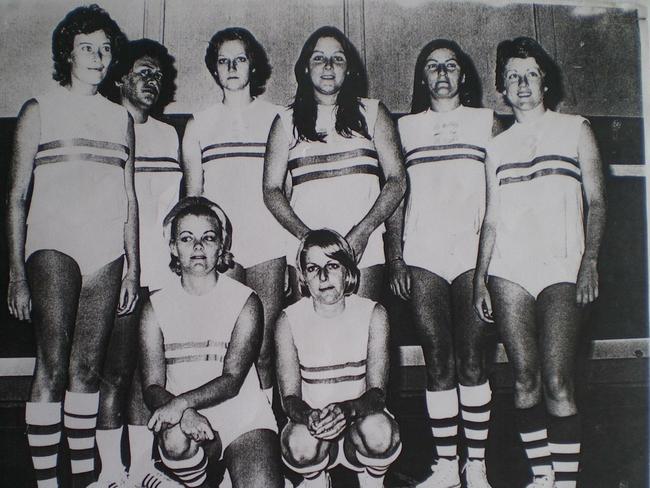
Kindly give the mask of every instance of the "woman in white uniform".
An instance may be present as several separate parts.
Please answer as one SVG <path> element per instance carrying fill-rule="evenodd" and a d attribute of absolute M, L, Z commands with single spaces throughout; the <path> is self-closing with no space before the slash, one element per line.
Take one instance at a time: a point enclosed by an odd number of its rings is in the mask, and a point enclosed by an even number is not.
<path fill-rule="evenodd" d="M 598 297 L 597 259 L 604 230 L 606 208 L 601 160 L 589 122 L 582 117 L 557 113 L 548 108 L 559 95 L 559 72 L 553 61 L 537 42 L 528 37 L 499 43 L 497 51 L 496 85 L 514 112 L 515 124 L 492 141 L 486 167 L 487 203 L 474 282 L 474 305 L 483 320 L 496 322 L 515 376 L 515 401 L 517 426 L 532 468 L 533 479 L 529 487 L 544 488 L 568 488 L 576 486 L 580 451 L 580 420 L 575 397 L 574 375 L 582 308 Z"/>
<path fill-rule="evenodd" d="M 406 184 L 396 131 L 386 108 L 377 100 L 363 98 L 367 90 L 364 68 L 357 51 L 344 34 L 334 27 L 322 27 L 309 36 L 293 69 L 298 85 L 294 101 L 273 123 L 268 143 L 264 174 L 264 199 L 270 211 L 291 234 L 286 254 L 290 264 L 294 261 L 299 241 L 310 229 L 328 227 L 344 235 L 352 247 L 361 272 L 359 295 L 378 300 L 382 290 L 384 261 L 383 240 L 384 222 L 395 210 L 404 194 Z M 297 296 L 297 274 L 292 269 L 293 290 Z"/>
<path fill-rule="evenodd" d="M 427 370 L 426 406 L 438 455 L 430 476 L 418 487 L 455 488 L 460 486 L 458 447 L 459 419 L 463 428 L 468 447 L 465 477 L 469 488 L 489 488 L 485 464 L 485 450 L 490 414 L 491 392 L 487 373 L 490 339 L 489 330 L 474 311 L 472 299 L 472 281 L 478 248 L 479 232 L 485 205 L 485 171 L 486 147 L 493 131 L 494 119 L 492 110 L 479 107 L 480 89 L 476 72 L 470 59 L 455 42 L 438 38 L 425 45 L 416 61 L 413 87 L 412 114 L 402 117 L 398 122 L 409 185 L 406 214 L 400 209 L 388 220 L 389 266 L 392 291 L 410 304 L 417 333 L 422 346 Z"/>
<path fill-rule="evenodd" d="M 231 218 L 236 231 L 233 237 L 233 252 L 236 262 L 232 276 L 255 290 L 263 303 L 265 329 L 263 345 L 257 364 L 262 386 L 271 401 L 272 396 L 273 374 L 272 349 L 272 327 L 280 310 L 284 296 L 284 278 L 286 263 L 284 252 L 286 233 L 265 207 L 262 195 L 262 183 L 264 156 L 270 127 L 280 108 L 260 98 L 271 73 L 271 67 L 263 47 L 248 30 L 237 27 L 231 27 L 218 32 L 212 37 L 206 50 L 205 64 L 223 94 L 220 102 L 196 114 L 189 120 L 183 140 L 182 149 L 187 194 L 193 196 L 202 194 L 221 205 Z"/>
<path fill-rule="evenodd" d="M 389 357 L 387 313 L 380 304 L 354 294 L 358 286 L 359 273 L 352 250 L 344 238 L 334 231 L 323 229 L 308 232 L 300 244 L 296 265 L 300 275 L 300 285 L 305 297 L 285 310 L 279 318 L 276 334 L 276 350 L 278 377 L 283 405 L 289 421 L 280 435 L 284 463 L 305 477 L 300 487 L 325 488 L 330 486 L 328 469 L 341 464 L 357 472 L 361 488 L 382 487 L 384 475 L 401 450 L 398 426 L 393 418 L 385 409 Z"/>
<path fill-rule="evenodd" d="M 94 452 L 100 371 L 116 310 L 121 314 L 132 312 L 137 296 L 139 268 L 137 244 L 138 212 L 133 179 L 133 122 L 125 109 L 107 100 L 98 93 L 116 54 L 126 41 L 124 34 L 106 12 L 95 5 L 73 9 L 55 29 L 52 39 L 52 51 L 55 64 L 54 78 L 60 84 L 48 93 L 25 103 L 18 117 L 8 200 L 9 289 L 8 302 L 11 314 L 19 319 L 34 321 L 37 350 L 36 367 L 26 411 L 27 431 L 38 487 L 57 487 L 56 468 L 63 402 L 64 424 L 70 450 L 73 487 L 85 487 L 94 481 Z M 122 275 L 125 252 L 127 261 L 126 272 Z M 33 182 L 33 193 L 29 204 L 29 190 Z"/>

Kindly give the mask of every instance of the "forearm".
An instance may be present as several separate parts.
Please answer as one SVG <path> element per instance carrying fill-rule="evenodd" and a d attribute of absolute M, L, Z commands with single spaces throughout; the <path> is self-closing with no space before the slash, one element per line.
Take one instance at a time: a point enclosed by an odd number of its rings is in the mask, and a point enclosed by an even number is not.
<path fill-rule="evenodd" d="M 474 280 L 482 279 L 484 281 L 486 280 L 496 238 L 496 230 L 493 224 L 484 221 L 481 229 L 478 254 Z"/>
<path fill-rule="evenodd" d="M 287 416 L 292 422 L 305 425 L 308 425 L 308 419 L 309 415 L 313 409 L 302 399 L 295 395 L 291 395 L 283 398 L 282 405 Z"/>
<path fill-rule="evenodd" d="M 300 239 L 310 230 L 295 213 L 284 193 L 280 188 L 266 188 L 263 196 L 266 206 L 280 224 L 292 234 Z"/>
<path fill-rule="evenodd" d="M 236 396 L 239 392 L 245 378 L 239 378 L 230 374 L 223 374 L 217 378 L 197 388 L 178 395 L 178 398 L 186 402 L 187 408 L 201 409 L 217 405 Z"/>
<path fill-rule="evenodd" d="M 390 262 L 394 260 L 401 259 L 403 256 L 403 239 L 404 211 L 403 200 L 394 212 L 386 221 L 386 235 L 385 233 L 387 248 L 387 260 Z"/>
<path fill-rule="evenodd" d="M 23 198 L 16 202 L 10 197 L 7 212 L 7 234 L 9 246 L 8 248 L 9 268 L 9 280 L 12 281 L 26 280 L 25 261 L 26 218 L 26 202 Z"/>
<path fill-rule="evenodd" d="M 139 279 L 140 273 L 139 246 L 139 228 L 138 205 L 136 199 L 132 199 L 129 203 L 128 208 L 128 219 L 124 227 L 124 243 L 127 262 L 128 267 L 127 272 L 127 276 L 135 279 Z"/>
<path fill-rule="evenodd" d="M 583 255 L 583 259 L 597 261 L 606 223 L 606 201 L 592 202 L 588 208 L 586 230 L 585 249 Z"/>
<path fill-rule="evenodd" d="M 385 406 L 385 394 L 383 390 L 379 388 L 372 388 L 356 399 L 348 400 L 340 403 L 343 410 L 347 412 L 346 417 L 352 420 L 382 411 Z"/>
<path fill-rule="evenodd" d="M 396 176 L 388 177 L 371 209 L 357 225 L 361 228 L 368 234 L 372 233 L 376 228 L 387 220 L 395 212 L 403 198 L 406 190 L 406 182 L 401 178 Z"/>
<path fill-rule="evenodd" d="M 157 384 L 153 384 L 146 387 L 143 393 L 145 403 L 152 412 L 163 406 L 176 397 L 163 387 Z"/>

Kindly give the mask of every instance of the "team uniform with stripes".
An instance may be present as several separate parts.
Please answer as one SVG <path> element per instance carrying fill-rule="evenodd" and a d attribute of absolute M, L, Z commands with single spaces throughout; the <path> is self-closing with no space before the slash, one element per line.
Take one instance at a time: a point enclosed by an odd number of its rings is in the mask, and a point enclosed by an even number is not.
<path fill-rule="evenodd" d="M 25 247 L 25 259 L 38 250 L 56 250 L 73 258 L 79 266 L 82 275 L 90 274 L 124 254 L 124 225 L 127 218 L 127 200 L 124 169 L 129 153 L 127 138 L 128 116 L 126 109 L 109 101 L 100 95 L 84 96 L 76 94 L 63 87 L 58 87 L 37 99 L 40 111 L 41 135 L 34 163 L 34 188 L 27 221 L 27 233 Z"/>
<path fill-rule="evenodd" d="M 281 113 L 282 124 L 290 141 L 288 167 L 291 191 L 290 203 L 297 216 L 311 229 L 330 228 L 345 236 L 369 212 L 380 192 L 380 168 L 374 142 L 358 134 L 346 138 L 335 131 L 337 106 L 318 105 L 316 131 L 325 135 L 325 142 L 296 140 L 292 118 L 294 112 L 290 109 Z M 359 269 L 385 263 L 382 235 L 385 229 L 382 223 L 371 235 L 359 265 Z M 378 100 L 361 98 L 362 113 L 366 121 L 368 132 L 372 137 L 377 116 Z M 289 263 L 295 262 L 299 241 L 294 237 L 289 240 L 286 256 Z"/>
<path fill-rule="evenodd" d="M 198 133 L 204 176 L 204 196 L 219 204 L 230 218 L 234 229 L 232 248 L 235 260 L 245 268 L 284 256 L 287 233 L 265 206 L 263 199 L 262 184 L 266 144 L 271 125 L 281 108 L 257 97 L 252 103 L 243 109 L 235 110 L 218 103 L 201 112 L 194 114 L 195 126 Z"/>
<path fill-rule="evenodd" d="M 409 184 L 409 191 L 405 217 L 403 258 L 407 264 L 425 269 L 443 278 L 450 283 L 461 274 L 475 267 L 481 223 L 485 210 L 485 167 L 486 147 L 491 137 L 493 121 L 493 110 L 467 107 L 461 105 L 449 112 L 435 112 L 431 109 L 399 118 L 398 127 L 403 148 Z"/>
<path fill-rule="evenodd" d="M 135 188 L 139 206 L 141 285 L 154 289 L 160 288 L 170 279 L 178 278 L 170 272 L 168 265 L 170 257 L 168 242 L 163 235 L 163 218 L 178 200 L 182 173 L 178 160 L 178 137 L 174 128 L 149 116 L 145 123 L 134 125 L 136 145 L 135 166 Z"/>
<path fill-rule="evenodd" d="M 152 294 L 150 299 L 157 322 L 163 334 L 166 369 L 166 390 L 175 395 L 198 388 L 222 375 L 225 358 L 235 324 L 253 290 L 224 275 L 219 275 L 219 279 L 213 290 L 202 296 L 191 295 L 184 290 L 179 280 Z M 270 404 L 261 389 L 255 367 L 251 366 L 237 396 L 198 411 L 208 420 L 221 439 L 222 452 L 240 436 L 255 429 L 268 429 L 277 433 L 277 426 Z"/>
<path fill-rule="evenodd" d="M 582 117 L 547 110 L 542 117 L 530 123 L 516 123 L 509 129 L 495 138 L 489 149 L 490 158 L 494 158 L 498 185 L 499 211 L 495 244 L 488 274 L 509 280 L 520 285 L 536 298 L 543 289 L 558 282 L 575 283 L 584 250 L 583 205 L 581 172 L 578 157 L 578 142 L 582 125 L 587 120 Z"/>

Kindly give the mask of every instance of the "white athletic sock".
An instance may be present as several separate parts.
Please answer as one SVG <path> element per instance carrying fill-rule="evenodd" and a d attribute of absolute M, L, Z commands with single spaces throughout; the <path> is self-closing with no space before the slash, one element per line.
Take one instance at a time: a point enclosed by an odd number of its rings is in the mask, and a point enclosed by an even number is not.
<path fill-rule="evenodd" d="M 129 424 L 128 427 L 129 447 L 130 451 L 131 467 L 135 463 L 144 460 L 148 460 L 152 459 L 152 450 L 154 437 L 153 432 L 150 431 L 146 425 L 137 425 Z"/>
<path fill-rule="evenodd" d="M 548 442 L 548 435 L 546 425 L 546 413 L 543 404 L 540 403 L 532 407 L 524 409 L 515 408 L 515 416 L 519 432 L 525 451 L 527 457 L 530 463 L 533 476 L 549 476 L 553 474 L 551 454 Z"/>
<path fill-rule="evenodd" d="M 58 450 L 61 435 L 61 402 L 26 402 L 25 416 L 27 427 L 27 435 L 38 488 L 58 488 L 56 471 Z"/>
<path fill-rule="evenodd" d="M 459 385 L 459 394 L 461 409 L 462 422 L 467 443 L 469 459 L 485 459 L 485 448 L 488 435 L 492 392 L 488 381 L 483 384 L 474 386 L 467 386 Z"/>
<path fill-rule="evenodd" d="M 555 488 L 576 488 L 578 478 L 581 444 L 581 421 L 579 413 L 566 417 L 557 417 L 550 414 L 549 435 L 549 446 L 555 474 Z"/>
<path fill-rule="evenodd" d="M 94 456 L 95 432 L 98 408 L 99 392 L 91 393 L 82 393 L 66 391 L 64 403 L 64 421 L 65 431 L 70 450 L 71 466 L 72 474 L 87 473 L 94 471 Z"/>
<path fill-rule="evenodd" d="M 161 459 L 166 467 L 168 467 L 184 485 L 191 488 L 200 486 L 207 478 L 206 472 L 207 468 L 208 460 L 203 449 L 199 446 L 197 453 L 193 456 L 187 459 L 177 460 L 171 460 L 165 457 L 163 452 L 160 450 Z"/>
<path fill-rule="evenodd" d="M 107 475 L 111 475 L 123 472 L 124 468 L 121 456 L 121 449 L 122 427 L 112 429 L 96 429 L 96 440 L 101 462 L 101 473 Z"/>
<path fill-rule="evenodd" d="M 401 441 L 393 453 L 386 457 L 382 458 L 367 457 L 357 451 L 356 456 L 359 463 L 364 466 L 370 475 L 375 478 L 383 478 L 390 466 L 397 458 L 401 452 L 402 448 Z"/>
<path fill-rule="evenodd" d="M 267 388 L 262 390 L 266 396 L 270 404 L 272 405 L 273 401 L 273 394 L 274 390 L 273 387 L 271 387 Z"/>
<path fill-rule="evenodd" d="M 452 459 L 457 456 L 458 414 L 459 406 L 457 388 L 435 392 L 426 390 L 426 402 L 431 428 L 438 457 Z"/>

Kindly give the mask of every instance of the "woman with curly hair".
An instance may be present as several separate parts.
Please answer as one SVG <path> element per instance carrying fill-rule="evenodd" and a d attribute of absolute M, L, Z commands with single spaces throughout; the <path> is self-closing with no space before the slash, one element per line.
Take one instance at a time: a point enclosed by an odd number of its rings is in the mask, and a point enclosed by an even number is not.
<path fill-rule="evenodd" d="M 487 205 L 481 233 L 479 252 L 474 280 L 474 307 L 483 320 L 496 322 L 514 373 L 516 422 L 532 471 L 533 479 L 529 488 L 572 488 L 576 486 L 580 451 L 580 420 L 575 397 L 575 366 L 583 307 L 598 297 L 597 259 L 604 231 L 606 210 L 603 173 L 599 152 L 589 121 L 579 116 L 559 113 L 550 109 L 559 98 L 559 71 L 553 60 L 535 40 L 523 37 L 501 42 L 497 48 L 496 86 L 514 112 L 515 124 L 492 141 L 486 167 Z"/>
<path fill-rule="evenodd" d="M 102 97 L 98 90 L 126 39 L 117 25 L 105 11 L 95 5 L 74 9 L 62 20 L 53 33 L 52 51 L 55 64 L 54 78 L 60 85 L 47 94 L 26 102 L 18 116 L 8 201 L 9 281 L 8 303 L 11 314 L 17 319 L 34 321 L 37 347 L 35 371 L 26 413 L 28 438 L 39 488 L 57 486 L 56 461 L 61 432 L 61 405 L 63 401 L 65 431 L 71 452 L 72 486 L 87 487 L 94 479 L 94 449 L 100 372 L 115 314 L 130 314 L 137 298 L 139 267 L 137 245 L 138 211 L 134 188 L 133 149 L 133 122 L 126 110 Z M 30 205 L 28 195 L 33 182 L 33 192 Z M 128 261 L 123 277 L 124 253 Z"/>
<path fill-rule="evenodd" d="M 205 65 L 223 94 L 220 102 L 194 114 L 188 123 L 183 140 L 183 161 L 188 195 L 203 195 L 221 205 L 231 218 L 237 231 L 233 238 L 233 253 L 237 264 L 230 275 L 254 289 L 263 303 L 264 313 L 264 338 L 257 366 L 262 387 L 271 402 L 273 379 L 272 343 L 272 329 L 282 304 L 286 263 L 284 252 L 286 233 L 265 207 L 262 195 L 263 158 L 266 151 L 266 143 L 272 122 L 281 108 L 260 98 L 271 73 L 271 68 L 264 48 L 248 30 L 238 27 L 230 27 L 214 34 L 205 52 Z"/>
<path fill-rule="evenodd" d="M 359 295 L 379 300 L 382 291 L 384 255 L 382 235 L 384 230 L 383 222 L 394 212 L 405 192 L 405 176 L 400 153 L 397 133 L 386 108 L 377 100 L 363 98 L 367 90 L 365 71 L 358 53 L 347 37 L 338 28 L 326 26 L 315 31 L 305 42 L 294 69 L 298 86 L 293 104 L 274 121 L 269 137 L 264 176 L 264 200 L 276 218 L 293 236 L 287 251 L 288 262 L 293 263 L 300 240 L 310 229 L 328 227 L 344 235 L 351 246 L 361 271 Z M 294 267 L 291 271 L 294 291 L 298 292 L 297 275 Z"/>

